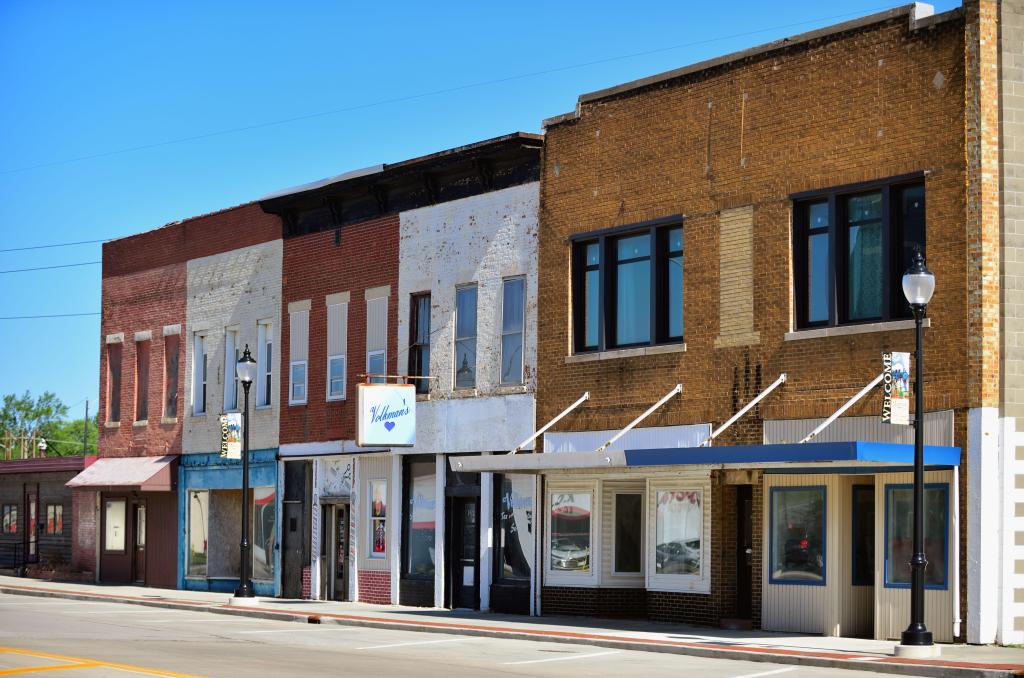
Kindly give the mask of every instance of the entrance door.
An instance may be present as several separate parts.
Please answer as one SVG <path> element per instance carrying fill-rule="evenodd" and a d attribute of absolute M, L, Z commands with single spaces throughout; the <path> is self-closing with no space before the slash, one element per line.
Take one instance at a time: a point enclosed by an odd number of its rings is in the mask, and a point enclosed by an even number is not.
<path fill-rule="evenodd" d="M 751 619 L 751 610 L 753 550 L 753 512 L 752 485 L 738 485 L 736 494 L 737 500 L 736 512 L 737 520 L 736 531 L 737 539 L 736 548 L 737 564 L 735 569 L 736 575 L 736 616 L 740 619 Z"/>
<path fill-rule="evenodd" d="M 144 500 L 134 504 L 133 549 L 133 582 L 140 584 L 145 584 L 146 576 L 146 505 Z"/>
<path fill-rule="evenodd" d="M 307 562 L 305 556 L 306 525 L 305 504 L 300 501 L 285 500 L 282 505 L 285 530 L 283 537 L 283 560 L 282 595 L 286 598 L 298 599 L 302 597 L 302 572 Z"/>
<path fill-rule="evenodd" d="M 452 521 L 451 556 L 448 560 L 449 564 L 449 581 L 451 585 L 451 608 L 465 608 L 476 609 L 479 605 L 479 527 L 478 523 L 479 501 L 477 497 L 452 497 Z"/>
<path fill-rule="evenodd" d="M 331 599 L 341 601 L 348 599 L 347 590 L 348 577 L 349 525 L 349 505 L 344 504 L 334 506 L 333 534 L 331 556 L 332 561 L 331 566 L 332 578 Z"/>
<path fill-rule="evenodd" d="M 38 485 L 25 485 L 25 502 L 27 521 L 26 520 L 25 543 L 25 563 L 38 563 Z"/>

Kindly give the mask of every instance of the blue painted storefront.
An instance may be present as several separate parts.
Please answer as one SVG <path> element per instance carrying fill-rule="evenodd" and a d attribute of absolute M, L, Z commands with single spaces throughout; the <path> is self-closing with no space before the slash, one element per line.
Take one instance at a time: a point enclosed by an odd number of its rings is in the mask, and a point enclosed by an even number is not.
<path fill-rule="evenodd" d="M 179 589 L 213 591 L 232 593 L 238 585 L 238 578 L 212 577 L 187 577 L 186 557 L 188 534 L 187 522 L 188 494 L 189 490 L 240 490 L 242 484 L 241 461 L 221 458 L 219 453 L 182 454 L 180 465 L 178 516 L 178 557 Z M 278 473 L 277 448 L 250 451 L 249 482 L 250 488 L 261 487 L 275 487 L 275 507 L 273 560 L 274 576 L 273 581 L 252 580 L 256 594 L 262 596 L 279 596 L 281 591 L 280 536 L 280 491 Z M 233 532 L 240 538 L 241 524 Z"/>

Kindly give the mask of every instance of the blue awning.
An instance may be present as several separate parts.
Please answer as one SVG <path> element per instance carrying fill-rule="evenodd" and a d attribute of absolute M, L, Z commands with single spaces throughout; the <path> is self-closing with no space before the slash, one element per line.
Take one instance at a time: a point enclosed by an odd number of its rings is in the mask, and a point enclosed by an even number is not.
<path fill-rule="evenodd" d="M 625 450 L 626 467 L 638 466 L 743 464 L 760 465 L 770 463 L 864 462 L 869 463 L 912 465 L 914 461 L 914 446 L 906 444 L 853 441 L 791 444 L 753 445 L 634 450 Z M 925 466 L 957 466 L 960 462 L 960 448 L 943 446 L 924 446 Z"/>
<path fill-rule="evenodd" d="M 815 469 L 821 472 L 852 472 L 858 469 L 865 473 L 874 468 L 893 470 L 897 467 L 913 466 L 915 446 L 908 444 L 851 441 L 795 444 L 748 445 L 624 450 L 606 450 L 602 452 L 566 452 L 560 453 L 472 456 L 451 456 L 448 461 L 454 471 L 473 472 L 546 473 L 563 470 L 608 469 L 635 467 L 696 466 L 713 467 L 783 469 Z M 953 446 L 925 446 L 925 465 L 931 467 L 951 467 L 960 465 L 961 449 Z"/>

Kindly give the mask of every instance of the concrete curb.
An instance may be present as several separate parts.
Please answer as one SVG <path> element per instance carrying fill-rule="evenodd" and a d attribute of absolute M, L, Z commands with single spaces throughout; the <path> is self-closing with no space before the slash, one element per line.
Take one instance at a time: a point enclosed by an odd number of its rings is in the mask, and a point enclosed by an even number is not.
<path fill-rule="evenodd" d="M 613 649 L 695 656 L 710 658 L 864 671 L 900 675 L 940 678 L 1001 678 L 1024 674 L 1024 669 L 976 663 L 937 664 L 935 660 L 915 660 L 850 654 L 837 652 L 812 653 L 764 647 L 716 647 L 713 643 L 689 642 L 621 637 L 588 633 L 573 633 L 540 629 L 516 630 L 487 627 L 470 623 L 440 622 L 431 620 L 405 621 L 354 615 L 278 611 L 207 603 L 128 597 L 84 592 L 58 591 L 0 585 L 0 593 L 39 597 L 128 604 L 167 609 L 187 610 L 279 621 L 386 629 L 560 643 L 579 644 Z"/>

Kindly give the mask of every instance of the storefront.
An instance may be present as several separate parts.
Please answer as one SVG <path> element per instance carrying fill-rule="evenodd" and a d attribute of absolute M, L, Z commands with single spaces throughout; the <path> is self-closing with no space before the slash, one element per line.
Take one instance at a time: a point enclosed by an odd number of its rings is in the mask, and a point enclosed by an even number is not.
<path fill-rule="evenodd" d="M 544 510 L 541 530 L 540 607 L 541 613 L 631 617 L 664 621 L 718 625 L 748 615 L 747 623 L 768 630 L 888 639 L 897 638 L 909 620 L 909 582 L 911 474 L 913 447 L 907 444 L 838 442 L 779 445 L 651 448 L 565 454 L 465 457 L 450 460 L 452 468 L 461 471 L 532 473 L 540 477 Z M 925 547 L 929 563 L 926 573 L 926 622 L 938 641 L 950 642 L 959 632 L 958 447 L 927 446 L 926 450 Z M 599 447 L 577 438 L 583 449 Z"/>
<path fill-rule="evenodd" d="M 280 576 L 279 498 L 277 450 L 252 450 L 249 463 L 249 497 L 242 499 L 241 460 L 222 458 L 218 453 L 182 455 L 177 524 L 181 526 L 178 553 L 181 589 L 232 592 L 239 584 L 242 500 L 249 501 L 252 554 L 252 580 L 257 596 L 279 596 L 281 591 Z"/>
<path fill-rule="evenodd" d="M 99 564 L 98 580 L 107 583 L 132 583 L 140 585 L 175 588 L 177 582 L 178 564 L 175 556 L 177 541 L 174 528 L 178 509 L 178 455 L 167 455 L 154 457 L 100 458 L 66 484 L 75 490 L 95 490 L 99 519 L 97 533 Z"/>

